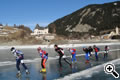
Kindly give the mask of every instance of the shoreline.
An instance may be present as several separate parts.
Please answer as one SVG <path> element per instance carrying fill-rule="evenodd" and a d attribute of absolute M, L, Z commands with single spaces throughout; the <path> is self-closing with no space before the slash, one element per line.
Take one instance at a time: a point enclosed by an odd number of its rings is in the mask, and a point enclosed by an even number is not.
<path fill-rule="evenodd" d="M 92 43 L 86 43 L 72 44 L 59 44 L 58 43 L 59 47 L 66 48 L 73 47 L 77 47 L 90 46 L 95 45 L 99 46 L 106 45 L 120 45 L 120 42 L 101 42 L 103 43 L 99 42 L 94 43 L 96 42 Z M 37 47 L 46 48 L 54 48 L 54 44 L 47 45 L 43 45 L 39 44 L 41 45 L 6 45 L 8 46 L 4 45 L 0 45 L 0 49 L 8 49 L 12 47 L 21 48 L 19 49 L 29 48 L 27 49 L 31 48 L 35 49 L 34 48 L 36 49 Z"/>

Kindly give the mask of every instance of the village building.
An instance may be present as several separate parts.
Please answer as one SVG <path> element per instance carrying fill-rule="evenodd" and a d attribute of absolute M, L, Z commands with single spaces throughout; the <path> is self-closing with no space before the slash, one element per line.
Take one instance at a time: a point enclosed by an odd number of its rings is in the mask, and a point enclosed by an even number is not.
<path fill-rule="evenodd" d="M 32 34 L 31 32 L 31 36 L 35 36 L 36 39 L 40 39 L 49 41 L 50 40 L 54 39 L 54 35 L 53 35 L 49 33 L 49 29 L 46 27 L 39 27 L 37 26 L 34 30 Z"/>
<path fill-rule="evenodd" d="M 30 34 L 36 36 L 37 36 L 45 34 L 50 34 L 48 32 L 48 28 L 42 28 L 38 29 L 34 29 L 33 33 Z"/>

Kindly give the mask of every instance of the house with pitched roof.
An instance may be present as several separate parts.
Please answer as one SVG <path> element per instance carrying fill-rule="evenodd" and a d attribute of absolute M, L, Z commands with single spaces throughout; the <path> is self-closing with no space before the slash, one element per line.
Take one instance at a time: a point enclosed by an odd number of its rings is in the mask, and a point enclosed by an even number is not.
<path fill-rule="evenodd" d="M 37 24 L 34 30 L 31 34 L 31 36 L 35 36 L 36 39 L 44 39 L 42 40 L 46 39 L 44 40 L 50 40 L 54 39 L 54 35 L 50 34 L 49 33 L 49 29 L 46 27 L 41 27 Z"/>

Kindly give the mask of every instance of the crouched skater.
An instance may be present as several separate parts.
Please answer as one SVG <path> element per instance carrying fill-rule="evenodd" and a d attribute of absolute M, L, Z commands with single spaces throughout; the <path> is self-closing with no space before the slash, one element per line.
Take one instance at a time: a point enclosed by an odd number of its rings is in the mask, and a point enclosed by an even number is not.
<path fill-rule="evenodd" d="M 42 58 L 41 62 L 42 70 L 39 71 L 41 72 L 46 72 L 46 65 L 45 64 L 48 58 L 48 53 L 40 48 L 40 47 L 37 48 L 39 55 L 40 53 L 41 58 Z"/>
<path fill-rule="evenodd" d="M 20 50 L 16 50 L 13 46 L 11 49 L 12 54 L 16 57 L 16 67 L 18 71 L 17 76 L 16 74 L 17 77 L 21 76 L 20 65 L 21 63 L 24 68 L 26 72 L 26 74 L 27 74 L 31 73 L 28 71 L 28 69 L 23 60 L 24 60 L 24 55 Z"/>

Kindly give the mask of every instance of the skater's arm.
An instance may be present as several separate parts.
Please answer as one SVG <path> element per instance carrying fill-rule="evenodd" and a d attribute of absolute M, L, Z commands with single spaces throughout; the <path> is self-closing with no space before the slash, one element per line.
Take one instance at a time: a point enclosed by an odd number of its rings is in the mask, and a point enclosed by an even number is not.
<path fill-rule="evenodd" d="M 57 52 L 59 52 L 64 49 L 59 47 L 54 50 Z"/>
<path fill-rule="evenodd" d="M 44 56 L 43 52 L 40 52 L 40 53 L 41 58 L 45 57 Z"/>
<path fill-rule="evenodd" d="M 75 53 L 72 49 L 70 50 L 71 54 L 74 54 Z"/>
<path fill-rule="evenodd" d="M 58 47 L 58 50 L 63 50 L 63 48 Z"/>

